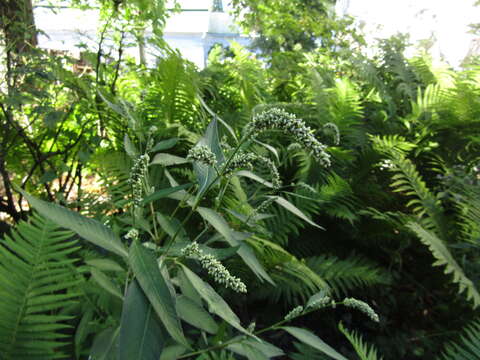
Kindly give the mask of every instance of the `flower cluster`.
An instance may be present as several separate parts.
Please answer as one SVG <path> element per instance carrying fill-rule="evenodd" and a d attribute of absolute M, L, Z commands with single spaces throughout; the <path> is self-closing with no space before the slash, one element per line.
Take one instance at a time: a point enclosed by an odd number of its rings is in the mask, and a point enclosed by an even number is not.
<path fill-rule="evenodd" d="M 352 298 L 345 298 L 342 305 L 356 309 L 362 312 L 367 315 L 370 319 L 376 322 L 379 322 L 379 316 L 375 312 L 370 306 L 370 305 L 362 301 Z"/>
<path fill-rule="evenodd" d="M 241 152 L 235 155 L 234 155 L 230 162 L 227 165 L 223 172 L 227 176 L 232 175 L 235 170 L 240 169 L 247 169 L 252 170 L 253 168 L 253 162 L 257 159 L 257 155 L 250 153 Z"/>
<path fill-rule="evenodd" d="M 308 308 L 316 309 L 320 309 L 325 307 L 329 305 L 331 303 L 332 299 L 328 296 L 323 296 L 325 297 L 320 298 L 308 305 Z"/>
<path fill-rule="evenodd" d="M 217 162 L 217 160 L 215 154 L 211 151 L 209 147 L 205 145 L 197 145 L 189 150 L 188 154 L 187 159 L 205 164 L 209 166 L 214 166 Z"/>
<path fill-rule="evenodd" d="M 285 321 L 288 321 L 293 319 L 297 317 L 302 314 L 304 309 L 303 306 L 297 306 L 288 313 L 284 318 Z"/>
<path fill-rule="evenodd" d="M 268 169 L 271 175 L 271 179 L 272 185 L 274 190 L 279 190 L 282 185 L 282 184 L 278 170 L 275 165 L 273 161 L 266 157 L 260 156 L 258 156 L 257 160 L 265 165 Z"/>
<path fill-rule="evenodd" d="M 228 288 L 241 293 L 246 293 L 247 291 L 246 285 L 239 278 L 232 276 L 228 270 L 215 257 L 211 255 L 205 255 L 196 242 L 193 242 L 181 250 L 184 256 L 195 258 L 199 261 L 202 267 L 207 270 L 208 274 L 212 276 L 216 282 L 223 285 Z"/>
<path fill-rule="evenodd" d="M 266 130 L 277 129 L 282 131 L 287 134 L 292 136 L 306 149 L 312 152 L 315 159 L 325 166 L 330 166 L 330 156 L 326 151 L 326 146 L 318 141 L 313 134 L 311 128 L 307 126 L 303 120 L 297 119 L 295 115 L 278 108 L 273 108 L 256 115 L 254 118 L 245 128 L 246 134 L 254 137 Z"/>
<path fill-rule="evenodd" d="M 125 236 L 126 239 L 137 240 L 139 235 L 139 231 L 133 228 L 132 229 L 128 231 L 128 232 Z"/>
<path fill-rule="evenodd" d="M 276 198 L 277 197 L 272 196 L 262 202 L 258 207 L 254 209 L 249 217 L 249 219 L 252 218 L 254 218 L 263 211 L 265 211 L 269 206 L 275 202 Z"/>
<path fill-rule="evenodd" d="M 134 162 L 130 175 L 128 182 L 132 186 L 133 196 L 133 201 L 135 205 L 140 205 L 142 199 L 143 189 L 142 182 L 147 172 L 148 166 L 150 159 L 148 154 L 143 154 L 138 157 Z"/>
<path fill-rule="evenodd" d="M 276 167 L 274 162 L 270 159 L 266 157 L 257 155 L 253 153 L 241 152 L 235 155 L 234 155 L 232 159 L 227 165 L 223 172 L 227 177 L 233 174 L 235 170 L 240 169 L 244 169 L 253 170 L 253 162 L 259 162 L 264 164 L 270 172 L 271 176 L 272 183 L 274 190 L 278 190 L 281 186 L 280 175 Z"/>

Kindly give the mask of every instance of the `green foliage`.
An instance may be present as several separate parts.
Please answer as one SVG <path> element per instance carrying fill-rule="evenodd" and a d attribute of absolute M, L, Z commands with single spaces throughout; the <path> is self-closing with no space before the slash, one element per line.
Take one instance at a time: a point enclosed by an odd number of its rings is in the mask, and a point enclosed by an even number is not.
<path fill-rule="evenodd" d="M 354 348 L 360 360 L 375 360 L 382 359 L 381 357 L 379 358 L 377 354 L 377 350 L 372 346 L 369 347 L 362 339 L 360 335 L 354 331 L 350 332 L 344 327 L 342 323 L 340 323 L 339 326 L 340 331 L 345 335 Z"/>
<path fill-rule="evenodd" d="M 472 323 L 464 329 L 463 333 L 459 341 L 452 343 L 446 345 L 442 357 L 439 359 L 450 360 L 471 360 L 478 359 L 480 356 L 480 345 L 479 341 L 480 337 L 480 325 L 478 321 Z"/>
<path fill-rule="evenodd" d="M 0 315 L 2 322 L 0 328 L 0 350 L 3 359 L 50 359 L 65 358 L 66 354 L 65 346 L 69 345 L 70 337 L 68 333 L 72 326 L 69 322 L 73 317 L 64 311 L 77 300 L 79 295 L 75 290 L 79 282 L 74 266 L 78 261 L 78 242 L 72 238 L 72 232 L 61 230 L 51 222 L 35 214 L 30 217 L 30 222 L 20 222 L 15 229 L 0 242 L 0 293 L 2 300 L 0 307 Z"/>
<path fill-rule="evenodd" d="M 16 347 L 40 346 L 48 358 L 104 359 L 135 358 L 263 359 L 283 356 L 296 359 L 354 358 L 353 347 L 361 359 L 378 359 L 376 350 L 362 339 L 370 340 L 387 359 L 433 359 L 444 344 L 478 313 L 480 211 L 479 174 L 479 69 L 473 65 L 457 70 L 436 66 L 427 54 L 405 58 L 406 39 L 401 36 L 379 41 L 376 53 L 363 48 L 360 33 L 349 27 L 350 21 L 334 19 L 329 1 L 233 1 L 244 28 L 257 31 L 260 55 L 238 45 L 212 48 L 207 67 L 201 71 L 163 43 L 160 35 L 168 12 L 163 1 L 100 1 L 102 22 L 96 50 L 82 54 L 82 62 L 36 49 L 24 56 L 6 53 L 9 63 L 0 94 L 0 214 L 7 222 L 20 224 L 2 244 L 0 279 L 5 282 L 4 304 L 0 305 L 0 328 L 10 331 L 17 304 L 11 295 L 33 279 L 20 274 L 33 266 L 24 259 L 40 252 L 49 266 L 74 258 L 58 252 L 74 248 L 78 276 L 67 263 L 61 273 L 38 281 L 50 293 L 29 293 L 27 304 L 52 300 L 56 308 L 46 313 L 30 343 L 17 338 Z M 449 356 L 473 351 L 478 330 L 476 322 L 460 343 L 447 349 Z M 48 219 L 74 231 L 82 238 L 78 243 L 31 212 L 25 199 Z M 311 155 L 309 137 L 325 146 L 323 156 L 331 161 L 331 167 L 321 166 Z M 335 301 L 334 295 L 366 299 L 380 313 L 380 326 L 372 328 L 373 310 L 358 300 Z M 264 114 L 287 114 L 264 134 Z M 157 56 L 155 65 L 146 64 L 145 46 L 151 41 Z M 126 47 L 139 44 L 139 63 L 127 56 Z M 340 303 L 367 310 L 371 318 L 343 308 Z M 357 331 L 335 330 L 339 320 Z M 38 248 L 38 238 L 48 245 L 49 253 Z M 253 131 L 246 137 L 244 127 Z"/>

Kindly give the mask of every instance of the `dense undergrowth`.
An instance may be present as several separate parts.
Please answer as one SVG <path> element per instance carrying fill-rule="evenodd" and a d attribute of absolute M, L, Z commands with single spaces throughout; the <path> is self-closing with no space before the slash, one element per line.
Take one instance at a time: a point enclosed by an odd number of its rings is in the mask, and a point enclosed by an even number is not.
<path fill-rule="evenodd" d="M 2 176 L 0 209 L 6 224 L 0 250 L 0 359 L 263 359 L 274 358 L 311 359 L 480 359 L 480 325 L 478 319 L 480 268 L 480 69 L 473 63 L 459 70 L 433 64 L 427 54 L 404 58 L 404 39 L 397 37 L 379 42 L 375 57 L 363 55 L 361 42 L 356 41 L 307 49 L 269 49 L 262 56 L 233 43 L 229 48 L 213 47 L 206 69 L 200 70 L 160 42 L 155 43 L 159 54 L 155 65 L 149 68 L 121 55 L 126 28 L 111 30 L 116 59 L 107 59 L 100 41 L 98 52 L 90 54 L 87 68 L 79 71 L 74 59 L 35 49 L 22 55 L 7 51 L 8 63 L 0 96 L 1 144 L 0 172 Z"/>

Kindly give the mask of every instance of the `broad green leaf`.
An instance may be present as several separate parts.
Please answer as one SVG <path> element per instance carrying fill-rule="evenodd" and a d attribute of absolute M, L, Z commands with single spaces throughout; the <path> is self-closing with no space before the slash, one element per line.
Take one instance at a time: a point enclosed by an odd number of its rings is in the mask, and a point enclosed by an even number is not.
<path fill-rule="evenodd" d="M 247 243 L 241 243 L 238 252 L 239 255 L 243 260 L 260 280 L 264 279 L 273 285 L 275 285 L 274 281 L 271 278 L 265 270 L 261 263 L 260 263 L 253 250 Z"/>
<path fill-rule="evenodd" d="M 259 341 L 254 339 L 248 339 L 244 341 L 244 343 L 249 345 L 254 348 L 255 348 L 263 353 L 266 357 L 270 359 L 271 358 L 280 356 L 284 355 L 284 354 L 283 350 L 275 346 L 264 340 Z"/>
<path fill-rule="evenodd" d="M 96 336 L 91 349 L 90 353 L 90 357 L 95 360 L 117 360 L 118 348 L 118 339 L 120 331 L 119 327 L 115 328 L 109 328 L 105 330 Z"/>
<path fill-rule="evenodd" d="M 247 357 L 248 359 L 255 360 L 271 359 L 272 358 L 284 355 L 283 351 L 275 346 L 263 340 L 259 340 L 248 338 L 241 339 L 241 341 L 239 337 L 239 342 L 228 346 L 228 349 L 240 355 Z"/>
<path fill-rule="evenodd" d="M 192 325 L 196 327 L 212 334 L 216 334 L 218 330 L 218 327 L 216 323 L 209 313 L 205 311 L 202 307 L 186 296 L 182 295 L 177 298 L 176 307 L 177 305 L 177 311 L 181 319 Z"/>
<path fill-rule="evenodd" d="M 246 170 L 241 170 L 237 172 L 236 171 L 235 175 L 238 176 L 246 177 L 258 182 L 263 185 L 270 188 L 273 188 L 273 184 L 264 179 L 250 171 Z"/>
<path fill-rule="evenodd" d="M 231 246 L 240 246 L 238 253 L 242 259 L 249 267 L 261 280 L 264 279 L 273 284 L 273 281 L 263 268 L 252 249 L 246 243 L 241 243 L 235 238 L 235 234 L 223 217 L 211 209 L 202 207 L 199 207 L 197 210 L 201 216 L 215 228 L 226 240 Z"/>
<path fill-rule="evenodd" d="M 157 143 L 151 150 L 151 152 L 155 152 L 169 149 L 175 146 L 179 139 L 177 138 L 173 138 L 165 140 L 164 140 Z"/>
<path fill-rule="evenodd" d="M 105 258 L 103 259 L 95 259 L 85 260 L 86 264 L 104 271 L 122 272 L 125 271 L 118 263 L 113 260 Z"/>
<path fill-rule="evenodd" d="M 270 198 L 274 198 L 275 202 L 306 222 L 313 226 L 323 230 L 325 230 L 324 228 L 318 225 L 312 221 L 299 209 L 294 205 L 287 200 L 278 196 L 269 196 Z"/>
<path fill-rule="evenodd" d="M 201 97 L 202 96 L 198 96 L 198 100 L 199 100 L 201 104 L 213 118 L 219 121 L 227 130 L 233 138 L 236 142 L 237 141 L 237 137 L 233 129 L 222 119 L 209 107 Z"/>
<path fill-rule="evenodd" d="M 327 344 L 317 336 L 308 330 L 296 327 L 282 327 L 280 328 L 286 331 L 300 341 L 324 353 L 334 359 L 339 360 L 349 360 L 339 353 L 337 351 Z"/>
<path fill-rule="evenodd" d="M 219 316 L 232 326 L 241 331 L 247 334 L 249 333 L 240 325 L 240 321 L 236 314 L 233 312 L 229 306 L 224 300 L 209 284 L 205 282 L 199 277 L 189 269 L 186 266 L 182 265 L 182 269 L 185 275 L 195 289 L 206 302 L 209 306 L 210 311 L 218 315 Z"/>
<path fill-rule="evenodd" d="M 192 184 L 190 183 L 189 183 L 177 186 L 163 189 L 159 190 L 148 196 L 143 199 L 142 202 L 144 205 L 157 200 L 167 197 L 172 194 L 185 189 L 191 186 Z"/>
<path fill-rule="evenodd" d="M 99 270 L 95 268 L 92 268 L 91 271 L 92 276 L 95 281 L 103 288 L 108 292 L 122 300 L 123 300 L 123 297 L 117 285 L 113 283 L 109 277 Z"/>
<path fill-rule="evenodd" d="M 210 122 L 204 135 L 196 145 L 205 145 L 215 154 L 217 162 L 217 167 L 219 167 L 224 163 L 225 159 L 219 141 L 217 121 L 216 118 Z M 193 167 L 199 184 L 199 188 L 197 196 L 201 196 L 212 184 L 218 178 L 216 170 L 212 167 L 202 163 L 194 162 Z"/>
<path fill-rule="evenodd" d="M 182 295 L 187 296 L 190 300 L 194 301 L 197 305 L 202 305 L 202 301 L 200 296 L 199 294 L 188 279 L 183 271 L 179 271 L 178 274 L 178 280 Z"/>
<path fill-rule="evenodd" d="M 164 346 L 164 334 L 159 320 L 155 311 L 135 279 L 129 286 L 123 306 L 121 321 L 119 344 L 119 360 L 130 360 L 134 359 L 151 360 L 158 360 Z"/>
<path fill-rule="evenodd" d="M 184 158 L 174 155 L 166 153 L 157 153 L 150 164 L 151 165 L 160 165 L 167 166 L 178 165 L 183 164 L 191 162 L 190 161 Z"/>
<path fill-rule="evenodd" d="M 228 349 L 235 353 L 245 357 L 249 360 L 268 360 L 269 358 L 265 356 L 262 352 L 246 343 L 242 342 L 238 342 L 227 346 Z"/>
<path fill-rule="evenodd" d="M 188 193 L 188 192 L 184 190 L 179 191 L 169 195 L 168 198 L 174 199 L 179 201 L 183 201 L 187 203 L 188 205 L 193 206 L 194 203 L 193 196 Z M 178 182 L 174 179 L 172 175 L 169 173 L 167 169 L 164 170 L 165 175 L 169 181 L 169 182 L 172 187 L 179 186 Z"/>
<path fill-rule="evenodd" d="M 169 288 L 164 279 L 159 268 L 157 261 L 153 253 L 138 242 L 134 241 L 130 248 L 129 258 L 132 271 L 145 294 L 149 300 L 168 332 L 174 340 L 184 345 L 189 346 L 183 334 L 183 331 L 176 311 L 174 298 L 172 298 Z"/>
<path fill-rule="evenodd" d="M 162 229 L 172 238 L 178 231 L 177 239 L 180 241 L 190 242 L 186 231 L 179 220 L 175 218 L 170 218 L 159 213 L 158 212 L 156 217 L 159 224 Z"/>
<path fill-rule="evenodd" d="M 126 152 L 130 157 L 131 158 L 135 158 L 137 157 L 139 153 L 135 146 L 130 139 L 128 135 L 129 134 L 125 134 L 124 139 L 124 148 Z"/>
<path fill-rule="evenodd" d="M 53 222 L 61 226 L 69 229 L 77 233 L 78 235 L 96 245 L 115 253 L 120 256 L 127 257 L 128 253 L 118 237 L 107 227 L 96 220 L 87 218 L 62 206 L 56 204 L 43 201 L 36 198 L 23 191 L 21 191 L 30 203 L 39 213 Z"/>
<path fill-rule="evenodd" d="M 160 359 L 161 360 L 177 360 L 180 356 L 184 354 L 187 349 L 184 346 L 176 344 L 165 347 L 161 354 Z"/>

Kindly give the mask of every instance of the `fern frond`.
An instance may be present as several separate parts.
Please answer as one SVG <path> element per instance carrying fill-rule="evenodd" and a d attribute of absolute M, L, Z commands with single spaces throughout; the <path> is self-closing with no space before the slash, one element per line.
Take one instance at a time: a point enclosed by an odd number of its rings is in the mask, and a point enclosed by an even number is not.
<path fill-rule="evenodd" d="M 381 360 L 383 357 L 378 357 L 376 349 L 372 346 L 369 347 L 369 345 L 363 341 L 361 336 L 354 331 L 349 332 L 343 325 L 341 322 L 339 325 L 339 329 L 345 336 L 352 345 L 360 359 L 361 360 Z"/>
<path fill-rule="evenodd" d="M 289 305 L 296 305 L 305 303 L 308 297 L 321 290 L 329 290 L 329 286 L 322 277 L 310 268 L 304 261 L 297 258 L 276 244 L 267 240 L 255 237 L 253 241 L 248 242 L 252 245 L 263 260 L 265 268 L 276 284 L 275 288 L 263 286 L 255 292 L 256 296 L 267 299 L 274 303 L 281 301 Z"/>
<path fill-rule="evenodd" d="M 480 321 L 475 321 L 469 326 L 465 328 L 464 333 L 461 337 L 459 341 L 452 343 L 446 345 L 442 356 L 439 360 L 480 360 Z"/>
<path fill-rule="evenodd" d="M 376 150 L 388 156 L 390 161 L 390 171 L 395 173 L 392 177 L 393 182 L 390 186 L 394 188 L 394 192 L 399 192 L 412 198 L 406 205 L 418 217 L 420 222 L 428 229 L 434 229 L 442 238 L 446 238 L 446 222 L 444 216 L 444 211 L 440 200 L 428 188 L 412 161 L 405 157 L 405 153 L 412 148 L 412 144 L 403 141 L 403 138 L 395 136 L 387 137 L 379 137 L 373 136 L 372 141 Z"/>
<path fill-rule="evenodd" d="M 480 303 L 480 294 L 473 283 L 464 273 L 462 268 L 457 263 L 448 249 L 440 238 L 433 232 L 424 228 L 421 224 L 414 222 L 410 222 L 406 226 L 416 234 L 424 245 L 428 246 L 432 254 L 437 259 L 433 266 L 445 266 L 445 273 L 447 274 L 451 273 L 453 276 L 453 281 L 459 285 L 459 293 L 466 291 L 466 295 L 467 299 L 472 301 L 475 309 Z"/>
<path fill-rule="evenodd" d="M 401 192 L 408 196 L 414 197 L 407 203 L 407 207 L 411 208 L 413 213 L 419 218 L 422 224 L 429 229 L 435 229 L 444 239 L 446 235 L 446 225 L 444 217 L 444 211 L 440 201 L 427 187 L 426 184 L 416 169 L 415 165 L 408 159 L 401 157 L 392 158 L 394 166 L 393 171 L 396 171 L 396 174 L 392 176 L 393 183 L 391 185 L 395 192 Z"/>
<path fill-rule="evenodd" d="M 61 310 L 75 302 L 77 295 L 69 290 L 78 284 L 70 268 L 77 260 L 71 257 L 78 248 L 75 240 L 71 240 L 72 232 L 59 230 L 58 226 L 34 214 L 29 223 L 21 222 L 0 244 L 0 319 L 0 352 L 3 359 L 26 359 L 30 360 L 41 359 L 60 359 L 65 357 L 60 349 L 67 344 L 65 340 L 68 336 L 65 332 L 69 327 L 65 322 L 72 317 L 61 314 Z"/>
<path fill-rule="evenodd" d="M 343 294 L 344 295 L 349 294 L 351 290 L 381 284 L 389 284 L 391 281 L 391 277 L 388 271 L 382 268 L 361 256 L 356 255 L 352 255 L 345 259 L 340 259 L 335 256 L 329 255 L 322 255 L 313 257 L 306 258 L 306 265 L 310 268 L 329 284 L 337 295 Z"/>

